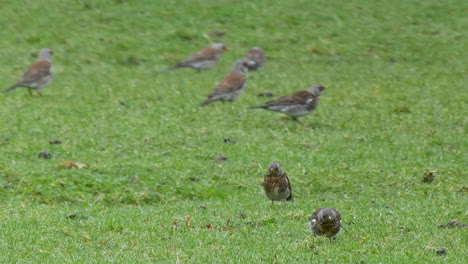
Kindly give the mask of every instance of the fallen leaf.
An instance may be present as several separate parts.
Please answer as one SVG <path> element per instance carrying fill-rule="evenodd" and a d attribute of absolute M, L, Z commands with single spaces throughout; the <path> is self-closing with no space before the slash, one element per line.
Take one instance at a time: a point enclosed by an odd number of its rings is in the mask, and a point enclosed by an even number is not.
<path fill-rule="evenodd" d="M 70 161 L 72 160 L 66 160 L 59 164 L 59 168 L 68 169 L 74 168 L 79 169 L 80 169 L 86 166 L 84 165 L 86 164 Z"/>
<path fill-rule="evenodd" d="M 209 35 L 214 36 L 222 36 L 226 34 L 228 32 L 220 30 L 215 30 L 210 32 L 209 31 Z"/>

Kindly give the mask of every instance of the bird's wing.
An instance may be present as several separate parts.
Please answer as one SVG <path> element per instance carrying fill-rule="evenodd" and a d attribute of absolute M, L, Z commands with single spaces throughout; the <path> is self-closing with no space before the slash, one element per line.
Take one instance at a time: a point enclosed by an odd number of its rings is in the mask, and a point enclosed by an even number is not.
<path fill-rule="evenodd" d="M 304 90 L 305 91 L 300 91 L 291 95 L 281 97 L 273 101 L 268 102 L 265 104 L 270 105 L 279 105 L 300 104 L 307 104 L 310 99 L 314 99 L 312 94 Z"/>
<path fill-rule="evenodd" d="M 245 56 L 245 58 L 253 61 L 258 63 L 259 62 L 263 60 L 263 55 L 260 51 L 256 50 L 250 50 Z"/>
<path fill-rule="evenodd" d="M 182 65 L 194 63 L 201 61 L 210 60 L 216 60 L 218 55 L 218 51 L 215 49 L 211 47 L 208 47 L 204 49 L 197 52 L 186 59 L 180 63 Z"/>
<path fill-rule="evenodd" d="M 214 95 L 232 92 L 236 90 L 241 89 L 244 85 L 246 81 L 246 78 L 244 74 L 230 74 L 225 77 L 222 80 L 217 86 L 215 90 L 213 91 L 212 95 Z"/>
<path fill-rule="evenodd" d="M 290 181 L 286 173 L 284 173 L 284 175 L 287 181 L 289 190 L 290 190 L 290 194 L 288 198 L 286 199 L 289 200 L 294 200 L 293 195 L 293 194 Z"/>
<path fill-rule="evenodd" d="M 51 72 L 51 67 L 52 65 L 50 61 L 41 60 L 36 62 L 31 65 L 27 72 L 25 72 L 25 73 L 20 81 L 20 83 L 29 84 L 27 83 L 35 82 L 50 74 Z"/>

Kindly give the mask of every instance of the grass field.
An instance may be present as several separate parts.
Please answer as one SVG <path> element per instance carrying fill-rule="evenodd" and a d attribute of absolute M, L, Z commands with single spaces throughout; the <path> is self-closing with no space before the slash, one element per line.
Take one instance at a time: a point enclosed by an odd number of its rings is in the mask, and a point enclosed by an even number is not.
<path fill-rule="evenodd" d="M 93 1 L 26 0 L 2 2 L 0 41 L 0 83 L 5 88 L 14 83 L 44 46 L 54 50 L 54 80 L 42 90 L 43 97 L 31 96 L 22 87 L 0 96 L 0 263 L 436 263 L 466 263 L 468 254 L 468 228 L 438 228 L 450 220 L 468 222 L 467 64 L 467 1 L 368 1 L 272 0 L 244 1 L 190 0 Z M 246 91 L 236 103 L 214 103 L 203 108 L 197 107 L 230 69 L 233 62 L 254 46 L 261 46 L 267 54 L 267 62 L 263 71 L 249 73 Z M 275 112 L 247 109 L 270 99 L 257 96 L 260 92 L 271 92 L 277 97 L 307 88 L 316 83 L 327 85 L 317 109 L 298 123 Z M 171 66 L 188 55 L 219 40 L 230 47 L 215 68 L 200 73 L 187 68 L 157 76 L 158 71 Z M 261 185 L 263 175 L 271 161 L 278 161 L 291 178 L 295 203 L 271 203 L 264 194 Z M 316 209 L 324 206 L 337 208 L 343 218 L 343 230 L 334 242 L 312 235 L 308 229 L 308 217 Z M 423 183 L 425 170 L 433 171 L 436 179 L 431 183 Z M 82 168 L 64 169 L 67 161 L 83 164 Z M 223 30 L 228 33 L 221 37 L 210 36 L 212 30 Z M 49 152 L 53 158 L 44 159 L 37 157 L 41 151 Z M 435 253 L 441 247 L 447 248 L 445 256 Z M 62 144 L 49 144 L 58 139 Z"/>

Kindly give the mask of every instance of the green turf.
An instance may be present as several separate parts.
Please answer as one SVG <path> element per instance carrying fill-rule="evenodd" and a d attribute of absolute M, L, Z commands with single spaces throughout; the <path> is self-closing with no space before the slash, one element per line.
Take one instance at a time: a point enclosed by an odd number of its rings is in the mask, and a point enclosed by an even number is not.
<path fill-rule="evenodd" d="M 443 263 L 466 263 L 468 252 L 468 228 L 437 228 L 450 220 L 468 222 L 467 64 L 468 5 L 466 1 L 370 1 L 268 0 L 246 1 L 189 0 L 92 1 L 27 0 L 3 2 L 0 12 L 0 61 L 0 80 L 4 89 L 14 83 L 43 47 L 52 48 L 55 78 L 42 92 L 43 97 L 31 96 L 22 87 L 0 96 L 0 263 Z M 246 92 L 233 104 L 214 103 L 203 108 L 198 107 L 236 60 L 253 46 L 263 47 L 268 59 L 263 71 L 249 73 Z M 256 94 L 268 91 L 279 97 L 306 88 L 315 83 L 327 85 L 317 109 L 302 119 L 302 125 L 274 112 L 246 109 L 269 100 Z M 291 179 L 296 202 L 271 206 L 260 185 L 269 163 L 278 160 Z M 216 41 L 223 41 L 229 48 L 216 68 L 200 73 L 187 68 L 157 76 L 158 71 L 173 65 L 190 54 Z M 338 209 L 343 216 L 343 231 L 334 242 L 312 236 L 308 229 L 308 217 L 315 209 L 326 206 Z M 63 169 L 62 164 L 68 160 L 86 165 L 80 169 Z M 436 172 L 434 183 L 423 183 L 425 169 Z M 212 30 L 223 30 L 228 33 L 222 37 L 210 36 Z M 52 153 L 52 159 L 37 158 L 40 151 Z M 435 251 L 444 246 L 448 254 L 440 257 Z M 50 145 L 51 140 L 61 140 L 62 144 Z M 224 143 L 225 137 L 236 141 Z"/>

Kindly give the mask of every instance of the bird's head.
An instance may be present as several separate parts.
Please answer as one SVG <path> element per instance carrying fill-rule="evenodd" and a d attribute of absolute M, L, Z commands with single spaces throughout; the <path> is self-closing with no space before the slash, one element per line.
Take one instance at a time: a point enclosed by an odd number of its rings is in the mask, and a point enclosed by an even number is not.
<path fill-rule="evenodd" d="M 322 223 L 331 223 L 337 220 L 339 220 L 339 218 L 337 214 L 334 209 L 328 208 L 323 208 L 320 212 L 318 216 L 319 221 Z"/>
<path fill-rule="evenodd" d="M 327 87 L 320 84 L 316 84 L 307 89 L 307 91 L 314 95 L 315 96 L 319 97 L 321 93 L 324 89 L 328 88 Z"/>
<path fill-rule="evenodd" d="M 279 163 L 275 162 L 273 162 L 269 164 L 269 166 L 268 170 L 267 175 L 272 176 L 278 176 L 283 174 L 283 173 L 280 167 L 279 168 Z"/>
<path fill-rule="evenodd" d="M 41 60 L 50 60 L 51 56 L 52 58 L 53 52 L 51 49 L 47 48 L 43 48 L 39 53 L 38 59 Z"/>
<path fill-rule="evenodd" d="M 233 73 L 247 73 L 249 68 L 255 64 L 253 61 L 246 59 L 241 59 L 237 61 L 236 61 L 232 70 Z"/>
<path fill-rule="evenodd" d="M 222 43 L 213 43 L 211 47 L 221 52 L 226 51 L 228 51 L 228 48 Z"/>

